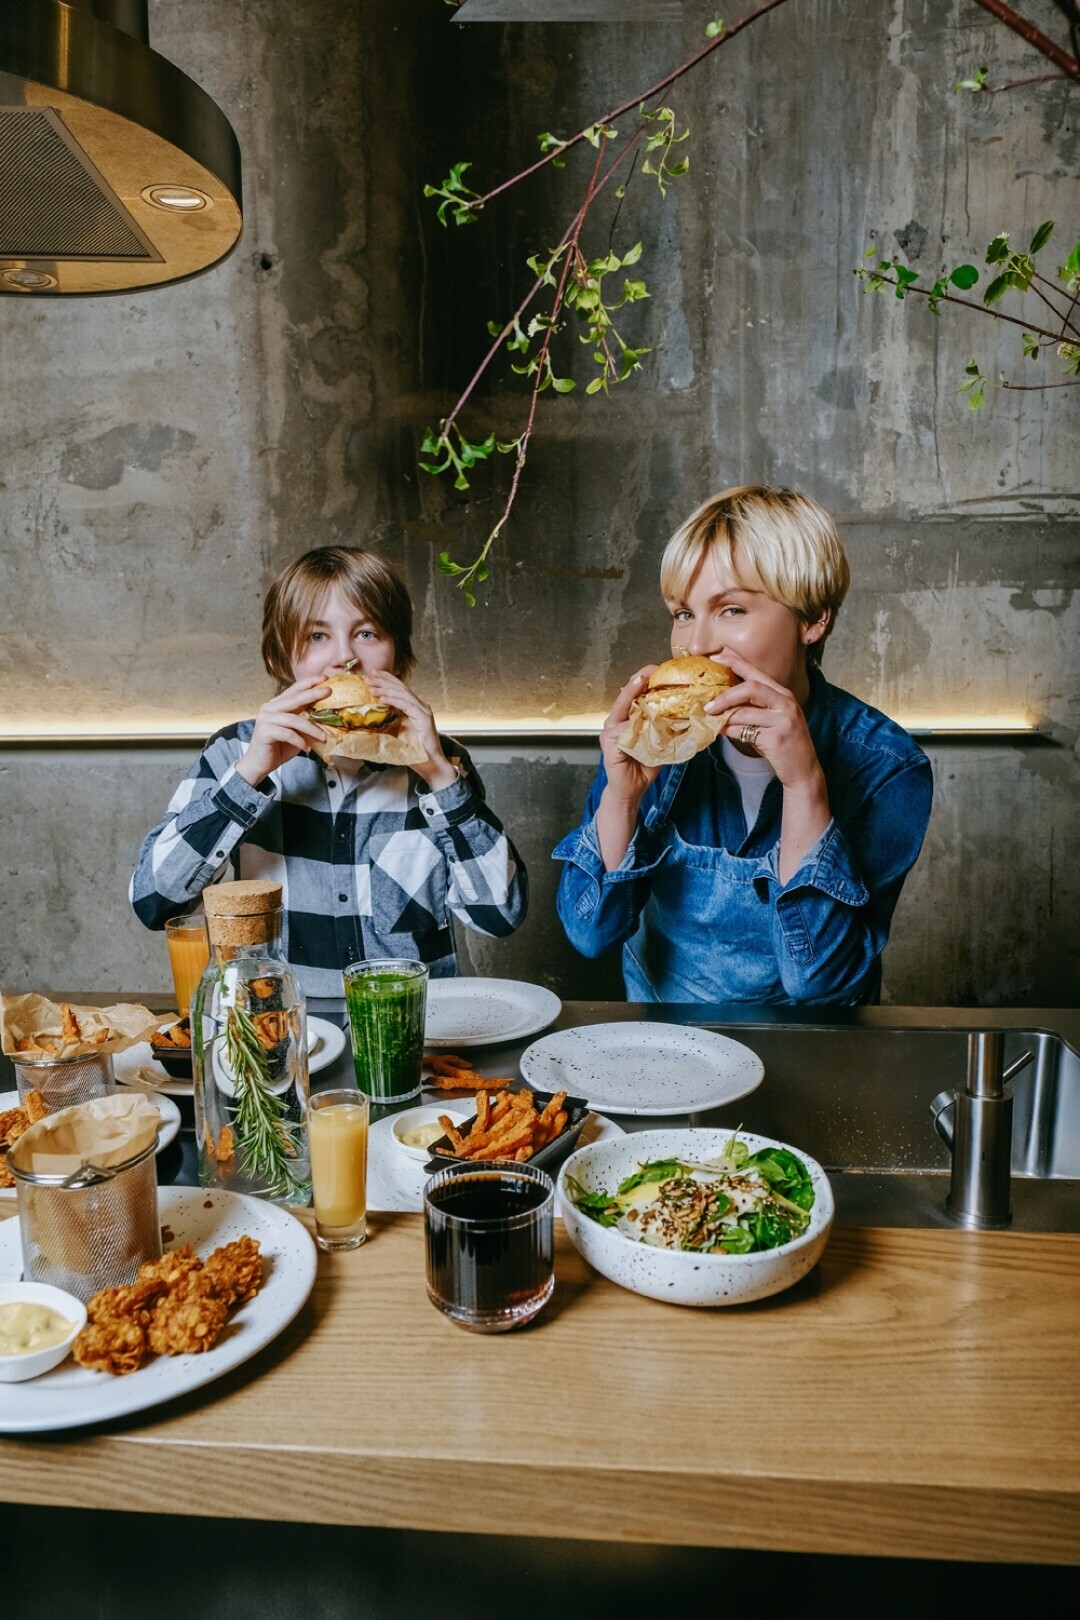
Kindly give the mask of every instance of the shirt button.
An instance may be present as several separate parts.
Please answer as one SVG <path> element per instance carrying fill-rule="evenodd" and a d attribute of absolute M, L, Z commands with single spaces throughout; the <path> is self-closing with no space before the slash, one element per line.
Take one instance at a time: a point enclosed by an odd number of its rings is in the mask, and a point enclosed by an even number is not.
<path fill-rule="evenodd" d="M 338 898 L 339 902 L 346 903 L 348 899 L 348 895 L 345 893 L 339 893 Z"/>
<path fill-rule="evenodd" d="M 335 780 L 328 779 L 327 786 L 330 788 L 336 788 L 337 784 Z"/>

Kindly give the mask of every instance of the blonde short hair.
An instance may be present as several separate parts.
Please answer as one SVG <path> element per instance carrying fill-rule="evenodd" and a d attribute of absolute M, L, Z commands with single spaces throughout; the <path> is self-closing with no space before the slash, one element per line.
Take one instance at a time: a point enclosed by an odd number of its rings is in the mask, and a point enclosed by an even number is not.
<path fill-rule="evenodd" d="M 323 547 L 309 551 L 285 568 L 272 583 L 264 600 L 262 640 L 263 663 L 282 689 L 293 683 L 293 660 L 327 590 L 336 586 L 395 646 L 394 674 L 407 679 L 415 663 L 412 645 L 412 603 L 405 582 L 393 564 L 376 552 L 359 548 Z"/>
<path fill-rule="evenodd" d="M 739 485 L 709 497 L 671 536 L 661 559 L 661 591 L 667 601 L 682 601 L 705 557 L 716 553 L 748 589 L 758 583 L 768 596 L 786 606 L 805 624 L 817 623 L 830 610 L 824 636 L 806 649 L 811 668 L 820 663 L 824 643 L 833 627 L 850 582 L 850 570 L 844 549 L 832 519 L 813 499 L 789 489 Z"/>

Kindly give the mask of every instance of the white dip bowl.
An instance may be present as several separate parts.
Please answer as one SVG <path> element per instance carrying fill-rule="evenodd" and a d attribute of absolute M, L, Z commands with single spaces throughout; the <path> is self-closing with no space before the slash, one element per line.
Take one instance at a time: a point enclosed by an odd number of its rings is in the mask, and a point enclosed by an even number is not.
<path fill-rule="evenodd" d="M 634 1241 L 615 1228 L 602 1226 L 575 1206 L 566 1187 L 571 1176 L 588 1191 L 613 1190 L 645 1161 L 677 1157 L 699 1163 L 717 1158 L 733 1136 L 731 1130 L 686 1128 L 633 1133 L 581 1147 L 564 1163 L 558 1178 L 558 1211 L 576 1248 L 593 1268 L 620 1286 L 662 1302 L 701 1307 L 740 1304 L 770 1296 L 794 1284 L 813 1268 L 824 1248 L 833 1222 L 834 1202 L 828 1179 L 819 1165 L 798 1148 L 744 1131 L 736 1133 L 751 1153 L 767 1147 L 786 1147 L 804 1162 L 813 1183 L 815 1198 L 806 1232 L 778 1249 L 735 1255 L 669 1250 Z"/>
<path fill-rule="evenodd" d="M 47 1307 L 72 1324 L 70 1331 L 63 1340 L 54 1345 L 13 1355 L 0 1356 L 0 1382 L 18 1382 L 38 1377 L 61 1363 L 68 1355 L 75 1339 L 87 1322 L 87 1307 L 72 1294 L 50 1285 L 31 1282 L 0 1283 L 0 1304 L 19 1303 L 39 1304 Z"/>

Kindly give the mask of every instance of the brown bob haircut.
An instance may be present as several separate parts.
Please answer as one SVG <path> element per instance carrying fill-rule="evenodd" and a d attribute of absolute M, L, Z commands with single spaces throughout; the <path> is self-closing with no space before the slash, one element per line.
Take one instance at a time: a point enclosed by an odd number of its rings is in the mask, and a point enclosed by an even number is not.
<path fill-rule="evenodd" d="M 271 584 L 263 603 L 262 654 L 265 666 L 282 690 L 293 683 L 293 658 L 308 628 L 318 616 L 318 609 L 328 589 L 338 587 L 349 601 L 394 643 L 394 673 L 406 680 L 416 664 L 412 644 L 413 611 L 408 589 L 395 566 L 374 550 L 342 547 L 321 547 L 307 552 L 285 568 Z"/>

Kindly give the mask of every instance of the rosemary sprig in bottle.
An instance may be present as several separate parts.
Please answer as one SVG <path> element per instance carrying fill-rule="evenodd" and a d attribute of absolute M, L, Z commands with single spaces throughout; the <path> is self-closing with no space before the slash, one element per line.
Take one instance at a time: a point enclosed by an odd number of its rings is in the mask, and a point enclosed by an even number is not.
<path fill-rule="evenodd" d="M 259 1040 L 256 1027 L 249 1013 L 235 1002 L 226 1009 L 224 1028 L 225 1056 L 235 1084 L 236 1102 L 233 1120 L 236 1149 L 250 1171 L 265 1178 L 269 1197 L 298 1201 L 306 1200 L 308 1188 L 293 1172 L 290 1161 L 296 1157 L 297 1149 L 283 1103 L 271 1090 L 268 1058 Z"/>

